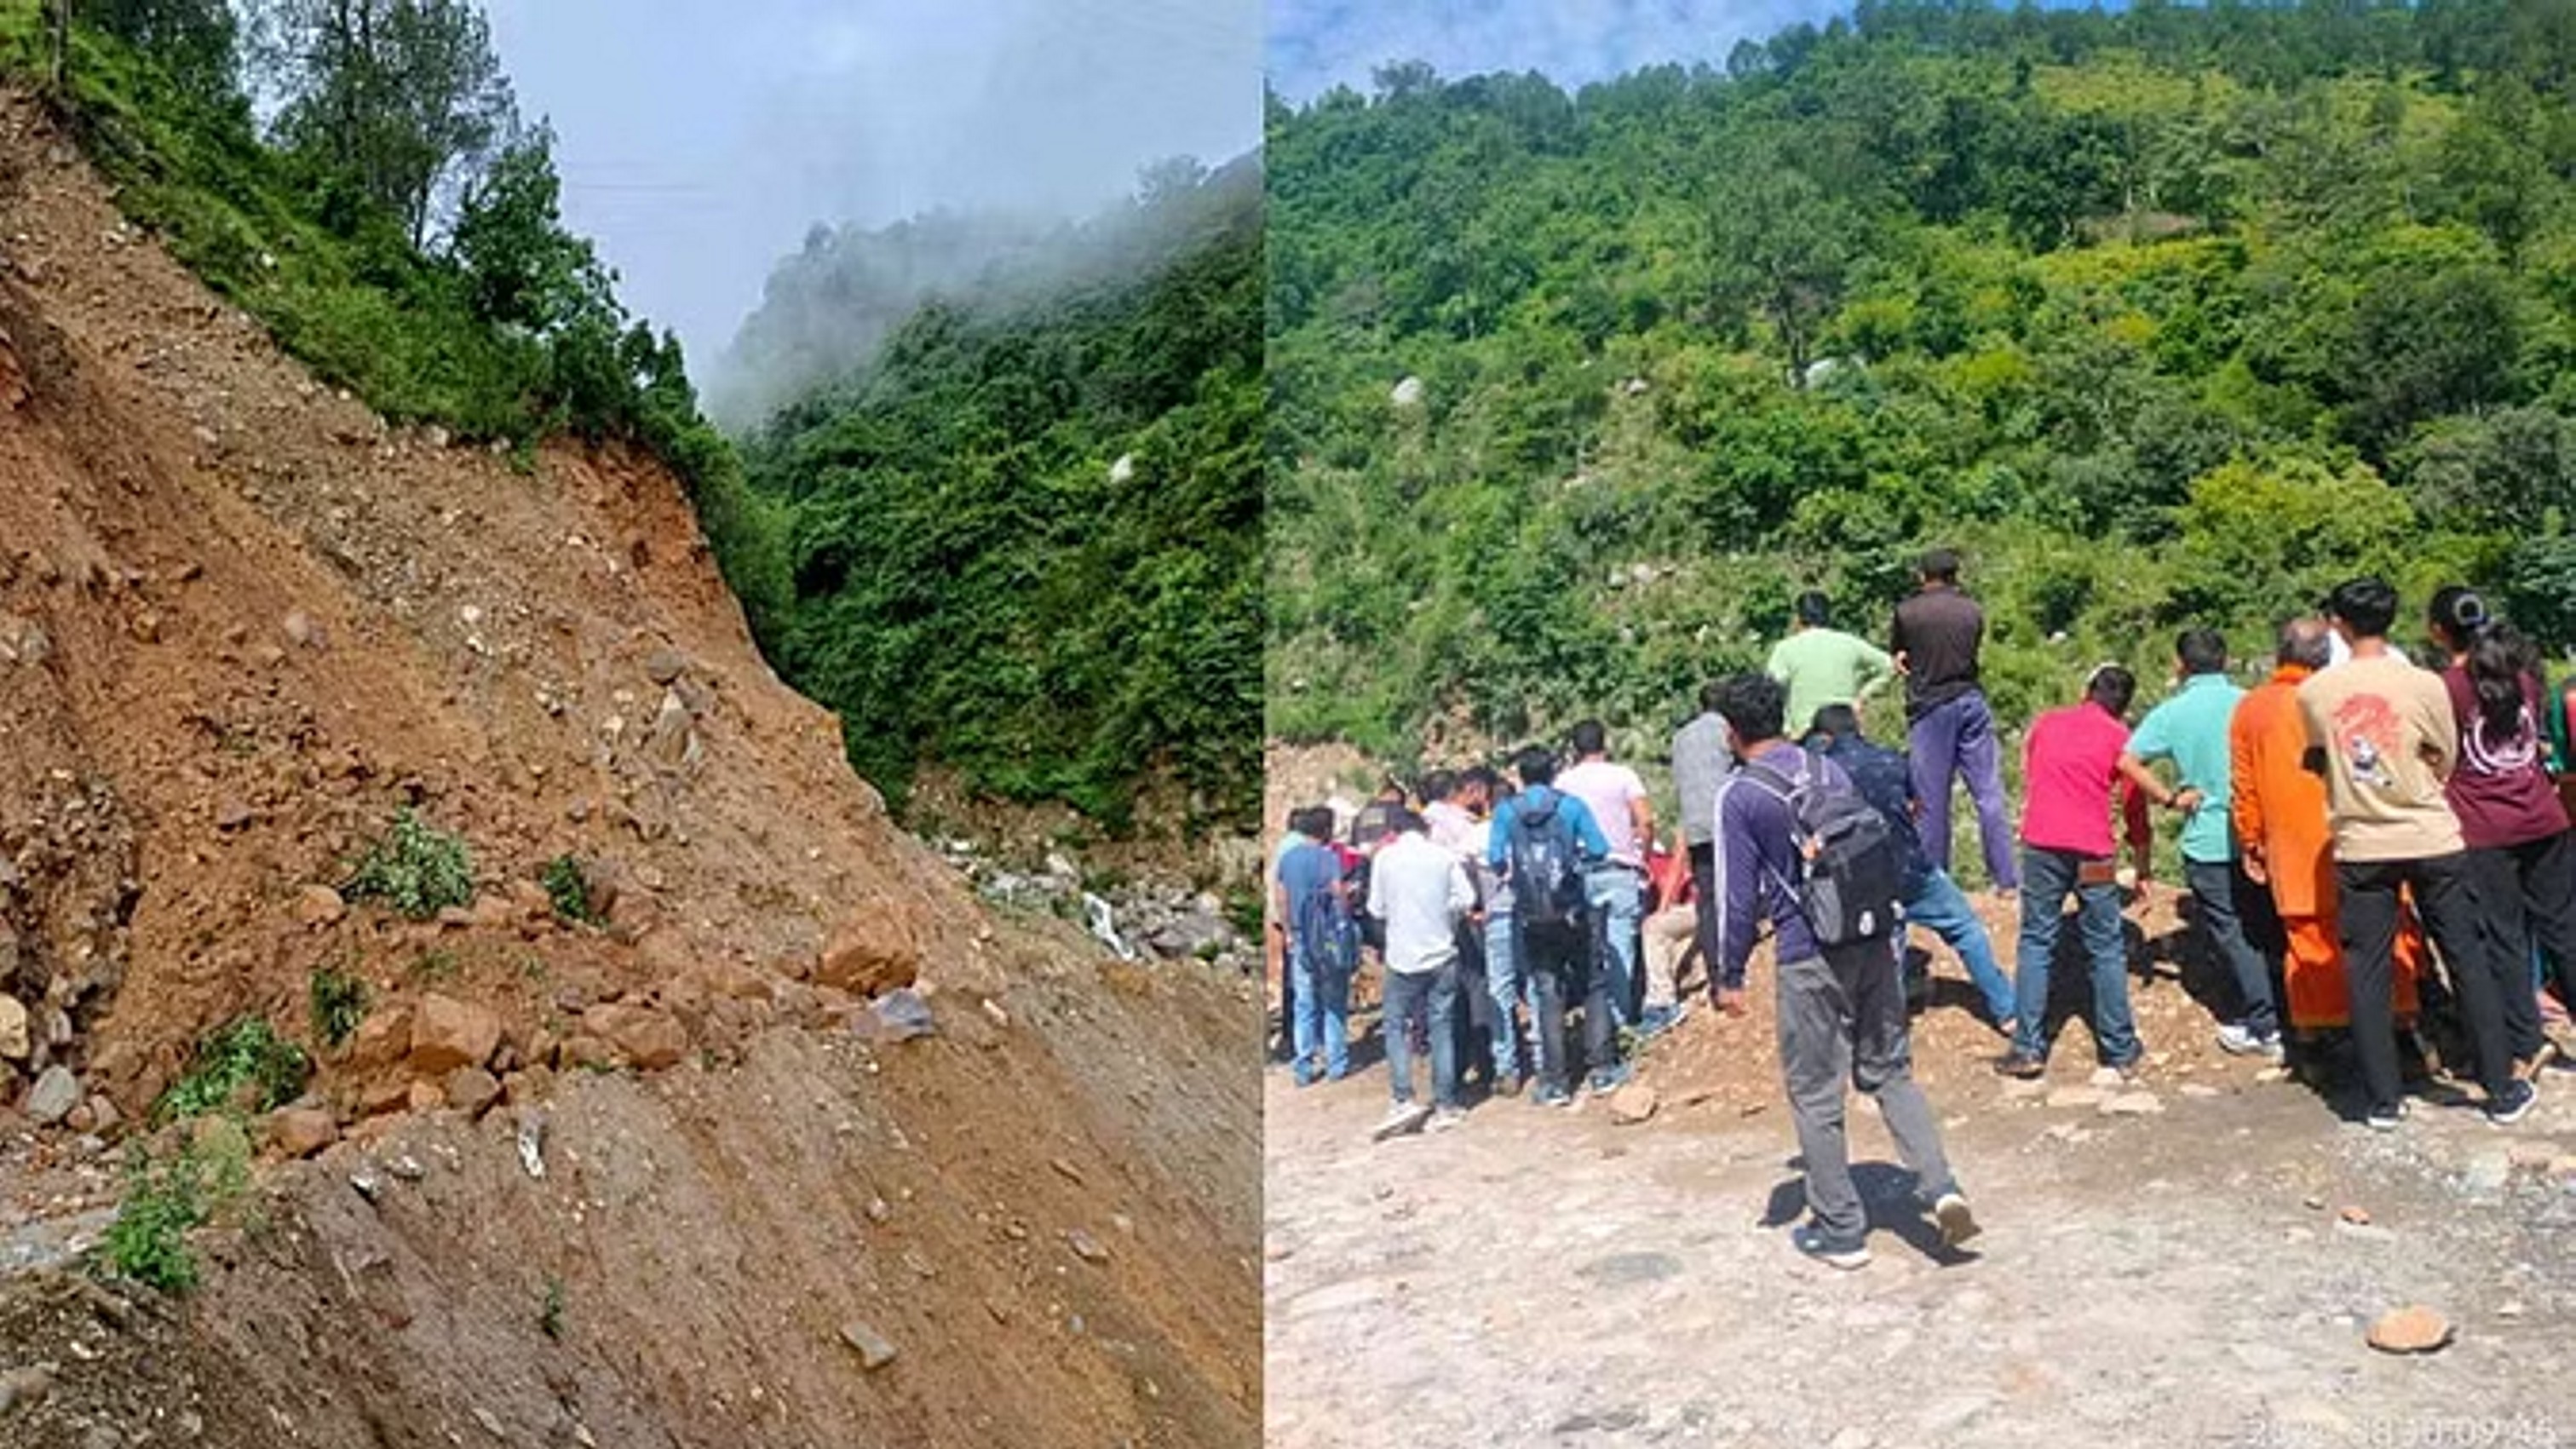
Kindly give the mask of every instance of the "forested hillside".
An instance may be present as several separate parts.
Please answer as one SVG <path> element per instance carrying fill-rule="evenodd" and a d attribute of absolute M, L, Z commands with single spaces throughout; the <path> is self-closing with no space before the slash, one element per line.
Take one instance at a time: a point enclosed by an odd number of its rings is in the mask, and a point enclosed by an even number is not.
<path fill-rule="evenodd" d="M 1659 730 L 1712 672 L 1757 666 L 1799 587 L 1828 588 L 1855 625 L 1877 634 L 1926 543 L 1958 544 L 1993 618 L 1988 682 L 2008 721 L 2068 694 L 2091 662 L 2121 657 L 2161 677 L 2176 626 L 2207 621 L 2250 650 L 2339 575 L 2384 568 L 2419 602 L 2435 581 L 2460 577 L 2500 590 L 2517 620 L 2558 649 L 2576 641 L 2576 7 L 2500 0 L 2433 0 L 2425 5 L 2130 7 L 2120 14 L 1864 2 L 1854 22 L 1795 29 L 1708 66 L 1654 68 L 1569 96 L 1535 76 L 1444 81 L 1413 65 L 1296 108 L 1270 103 L 1269 730 L 1405 753 L 1436 715 L 1509 737 L 1592 713 Z"/>
<path fill-rule="evenodd" d="M 872 290 L 866 263 L 889 253 L 883 239 L 844 234 L 785 262 L 727 364 L 755 375 L 792 375 L 838 355 L 857 359 L 844 376 L 776 415 L 746 447 L 750 479 L 763 504 L 784 510 L 793 597 L 774 652 L 791 682 L 842 715 L 854 762 L 898 802 L 923 761 L 953 765 L 974 786 L 1014 799 L 1060 799 L 1115 827 L 1129 824 L 1139 782 L 1160 773 L 1187 786 L 1192 824 L 1250 825 L 1258 815 L 1262 211 L 1260 167 L 1249 156 L 1210 175 L 1156 167 L 1136 202 L 950 294 L 934 293 L 888 330 L 874 320 L 904 282 Z"/>

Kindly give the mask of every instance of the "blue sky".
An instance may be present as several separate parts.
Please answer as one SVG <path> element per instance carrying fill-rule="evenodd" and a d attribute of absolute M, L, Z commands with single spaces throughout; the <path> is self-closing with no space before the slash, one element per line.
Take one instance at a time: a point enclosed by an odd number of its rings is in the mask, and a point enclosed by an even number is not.
<path fill-rule="evenodd" d="M 1820 23 L 1850 6 L 1823 0 L 1376 0 L 1269 0 L 1269 29 L 1265 61 L 1271 85 L 1291 102 L 1303 102 L 1341 82 L 1367 92 L 1371 68 L 1396 61 L 1425 60 L 1444 77 L 1535 70 L 1570 88 L 1662 62 L 1722 61 L 1740 39 L 1761 39 L 1802 20 Z"/>
<path fill-rule="evenodd" d="M 1079 214 L 1130 191 L 1140 165 L 1184 152 L 1216 164 L 1259 142 L 1261 14 L 1250 0 L 659 0 L 487 0 L 494 38 L 526 116 L 553 119 L 568 223 L 593 237 L 620 274 L 628 307 L 680 331 L 695 371 L 716 356 L 757 301 L 773 260 L 797 248 L 813 222 L 883 224 L 938 206 L 990 206 Z"/>

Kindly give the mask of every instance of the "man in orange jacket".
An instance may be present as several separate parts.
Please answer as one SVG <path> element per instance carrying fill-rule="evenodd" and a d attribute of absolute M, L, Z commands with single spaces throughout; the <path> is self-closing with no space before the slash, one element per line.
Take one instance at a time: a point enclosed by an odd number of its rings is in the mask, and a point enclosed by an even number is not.
<path fill-rule="evenodd" d="M 2286 934 L 2286 1020 L 2293 1032 L 2304 1033 L 2349 1026 L 2349 1001 L 2337 921 L 2337 891 L 2325 781 L 2305 767 L 2308 737 L 2295 700 L 2299 685 L 2331 660 L 2328 627 L 2318 619 L 2300 618 L 2281 626 L 2274 674 L 2240 701 L 2231 720 L 2232 816 L 2248 876 L 2270 889 Z M 2421 948 L 2411 920 L 2401 931 L 2396 960 L 2395 1013 L 2402 1024 L 2418 1014 L 2415 984 Z"/>

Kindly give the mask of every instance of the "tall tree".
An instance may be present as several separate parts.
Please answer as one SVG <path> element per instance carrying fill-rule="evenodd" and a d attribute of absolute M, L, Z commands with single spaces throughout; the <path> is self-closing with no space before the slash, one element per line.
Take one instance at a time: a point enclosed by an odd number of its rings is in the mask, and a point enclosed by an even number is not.
<path fill-rule="evenodd" d="M 267 39 L 271 77 L 286 100 L 276 126 L 286 145 L 323 159 L 356 181 L 366 195 L 400 219 L 415 245 L 425 244 L 442 199 L 455 193 L 514 129 L 515 103 L 480 9 L 468 0 L 272 0 Z"/>
<path fill-rule="evenodd" d="M 83 21 L 122 39 L 158 62 L 191 98 L 210 105 L 229 106 L 239 103 L 237 64 L 238 21 L 228 0 L 82 0 Z M 58 11 L 68 11 L 72 0 L 48 0 Z"/>
<path fill-rule="evenodd" d="M 1860 217 L 1848 201 L 1830 194 L 1805 172 L 1774 151 L 1723 181 L 1710 204 L 1714 298 L 1723 313 L 1752 309 L 1769 322 L 1786 354 L 1790 385 L 1803 387 L 1819 330 L 1838 305 L 1851 269 L 1860 258 L 1864 239 Z"/>

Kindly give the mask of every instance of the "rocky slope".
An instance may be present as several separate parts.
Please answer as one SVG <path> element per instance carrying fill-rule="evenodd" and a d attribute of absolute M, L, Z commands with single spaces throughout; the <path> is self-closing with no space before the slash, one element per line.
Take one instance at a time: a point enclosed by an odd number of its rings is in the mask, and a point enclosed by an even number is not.
<path fill-rule="evenodd" d="M 212 1030 L 250 1013 L 310 1047 L 318 1067 L 301 1102 L 248 1124 L 273 1173 L 199 1299 L 102 1319 L 150 1368 L 107 1376 L 119 1350 L 50 1331 L 97 1309 L 88 1295 L 0 1279 L 0 1372 L 63 1354 L 9 1443 L 197 1428 L 216 1442 L 448 1443 L 449 1428 L 512 1442 L 735 1443 L 755 1423 L 767 1442 L 1248 1442 L 1256 1406 L 1250 1249 L 1259 1107 L 1240 1052 L 1256 1028 L 1246 986 L 1188 961 L 1125 965 L 1061 922 L 990 919 L 954 870 L 903 833 L 844 763 L 835 720 L 781 686 L 760 660 L 674 479 L 649 457 L 549 447 L 529 473 L 430 431 L 396 430 L 315 381 L 119 216 L 112 196 L 38 107 L 0 98 L 0 997 L 0 1226 L 20 1235 L 109 1194 L 110 1159 Z M 471 845 L 476 899 L 422 923 L 341 894 L 356 860 L 405 806 Z M 345 1045 L 316 1036 L 308 992 L 323 969 L 366 983 L 369 1011 Z M 603 924 L 558 919 L 539 878 L 562 855 L 581 861 Z M 871 997 L 909 987 L 940 1031 L 898 1043 Z M 856 1313 L 900 1350 L 874 1372 L 840 1332 Z"/>

